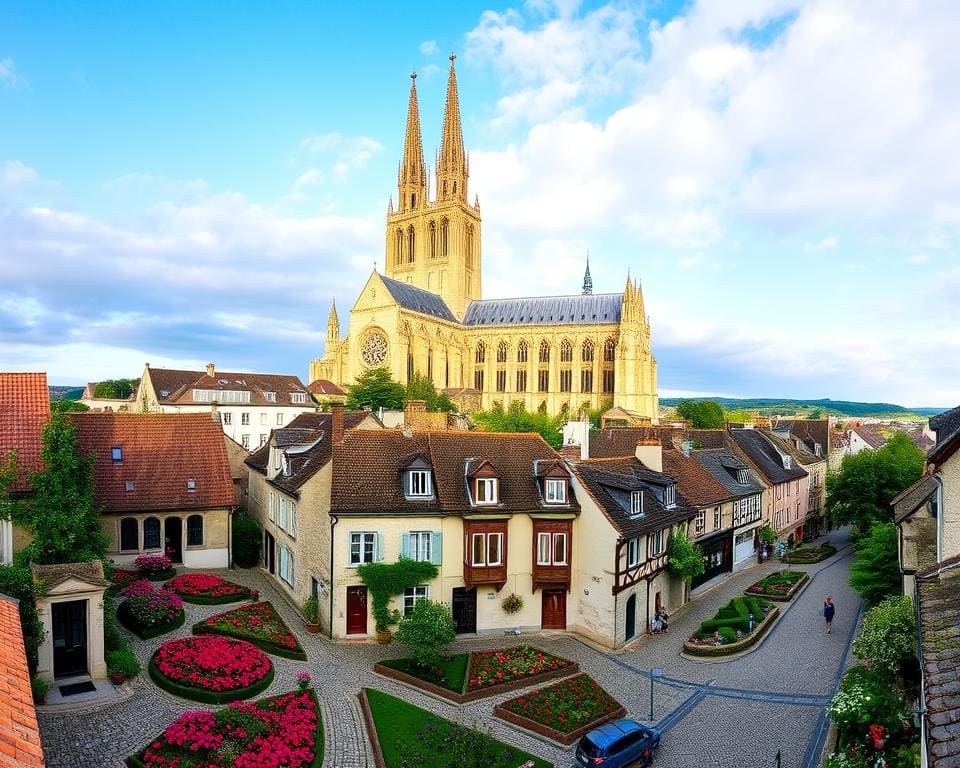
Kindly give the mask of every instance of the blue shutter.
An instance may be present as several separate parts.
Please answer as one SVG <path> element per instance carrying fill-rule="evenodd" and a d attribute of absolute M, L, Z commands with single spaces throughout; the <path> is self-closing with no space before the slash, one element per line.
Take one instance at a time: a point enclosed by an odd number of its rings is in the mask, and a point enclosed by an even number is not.
<path fill-rule="evenodd" d="M 442 561 L 442 537 L 441 532 L 435 531 L 431 533 L 431 562 L 436 565 L 440 565 Z"/>
<path fill-rule="evenodd" d="M 374 552 L 374 561 L 378 562 L 382 560 L 382 535 L 379 531 L 375 533 Z"/>
<path fill-rule="evenodd" d="M 407 558 L 411 557 L 410 548 L 410 536 L 409 532 L 404 532 L 401 536 L 401 557 Z"/>

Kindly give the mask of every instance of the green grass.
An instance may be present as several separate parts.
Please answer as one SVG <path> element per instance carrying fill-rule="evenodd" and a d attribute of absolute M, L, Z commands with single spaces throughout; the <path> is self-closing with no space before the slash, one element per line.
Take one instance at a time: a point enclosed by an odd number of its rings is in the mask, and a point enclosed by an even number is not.
<path fill-rule="evenodd" d="M 458 654 L 445 659 L 435 667 L 438 674 L 430 675 L 426 674 L 416 666 L 411 658 L 404 658 L 388 660 L 381 663 L 385 666 L 403 672 L 419 679 L 433 683 L 448 690 L 458 693 L 463 693 L 469 658 L 469 654 Z"/>
<path fill-rule="evenodd" d="M 418 735 L 426 731 L 433 721 L 437 733 L 448 732 L 457 727 L 454 723 L 378 690 L 366 688 L 365 690 L 387 768 L 401 768 L 403 756 L 410 757 L 412 750 L 422 748 Z M 512 754 L 508 761 L 488 762 L 489 768 L 515 768 L 530 759 L 537 768 L 553 768 L 552 764 L 497 740 L 493 740 L 494 744 L 502 750 L 510 750 Z M 445 751 L 441 749 L 431 753 L 435 759 L 430 760 L 428 754 L 423 754 L 423 758 L 416 764 L 422 768 L 447 768 L 452 765 L 462 765 L 462 758 L 458 758 L 454 751 Z"/>

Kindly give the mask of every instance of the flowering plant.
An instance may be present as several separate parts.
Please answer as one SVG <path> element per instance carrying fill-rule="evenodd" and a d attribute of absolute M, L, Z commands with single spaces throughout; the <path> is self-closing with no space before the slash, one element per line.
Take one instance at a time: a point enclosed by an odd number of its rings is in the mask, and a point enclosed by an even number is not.
<path fill-rule="evenodd" d="M 513 614 L 522 610 L 524 603 L 522 597 L 516 594 L 512 594 L 502 600 L 502 607 L 505 612 L 509 614 Z"/>
<path fill-rule="evenodd" d="M 112 568 L 111 579 L 116 590 L 119 590 L 124 588 L 131 582 L 140 578 L 139 574 L 135 571 L 124 569 Z"/>
<path fill-rule="evenodd" d="M 163 677 L 181 686 L 217 692 L 247 688 L 263 680 L 271 672 L 272 666 L 268 656 L 262 651 L 248 643 L 218 636 L 204 636 L 175 639 L 162 644 L 155 654 L 152 662 Z"/>
<path fill-rule="evenodd" d="M 172 569 L 172 561 L 166 555 L 152 554 L 144 554 L 139 556 L 134 560 L 134 564 L 138 571 L 149 578 L 156 577 L 168 572 Z"/>
<path fill-rule="evenodd" d="M 123 590 L 123 595 L 127 598 L 125 610 L 129 616 L 142 628 L 156 627 L 174 621 L 183 606 L 182 600 L 176 595 L 163 588 L 156 588 L 149 580 L 141 579 L 129 583 Z"/>
<path fill-rule="evenodd" d="M 586 674 L 581 674 L 508 701 L 500 705 L 506 710 L 530 719 L 540 724 L 564 733 L 568 733 L 598 720 L 621 708 L 620 704 Z"/>
<path fill-rule="evenodd" d="M 525 644 L 507 649 L 476 652 L 471 655 L 467 691 L 473 691 L 571 666 L 572 662 L 566 659 L 552 655 Z"/>
<path fill-rule="evenodd" d="M 312 678 L 309 673 L 305 672 L 301 672 L 297 674 L 297 684 L 298 690 L 302 691 L 306 691 L 310 687 Z"/>
<path fill-rule="evenodd" d="M 294 635 L 269 601 L 251 603 L 229 611 L 214 615 L 196 624 L 193 631 L 198 634 L 217 634 L 247 640 L 261 646 L 267 650 L 296 658 L 306 658 L 305 653 Z"/>
<path fill-rule="evenodd" d="M 166 588 L 179 595 L 189 602 L 211 603 L 228 602 L 245 599 L 252 596 L 252 590 L 239 584 L 225 580 L 218 576 L 200 573 L 190 573 L 177 576 L 165 583 Z"/>

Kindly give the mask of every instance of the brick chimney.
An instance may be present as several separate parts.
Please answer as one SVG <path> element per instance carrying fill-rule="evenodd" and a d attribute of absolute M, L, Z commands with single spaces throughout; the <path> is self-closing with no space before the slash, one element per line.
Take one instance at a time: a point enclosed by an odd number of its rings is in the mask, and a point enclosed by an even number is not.
<path fill-rule="evenodd" d="M 333 443 L 338 443 L 342 441 L 344 434 L 344 421 L 343 412 L 344 408 L 343 403 L 333 402 L 330 404 L 331 412 L 331 439 Z"/>
<path fill-rule="evenodd" d="M 662 445 L 659 439 L 640 439 L 637 443 L 635 455 L 647 468 L 657 472 L 662 472 Z"/>
<path fill-rule="evenodd" d="M 215 364 L 211 362 L 206 364 L 206 375 L 211 378 L 215 376 Z"/>
<path fill-rule="evenodd" d="M 405 415 L 414 414 L 425 413 L 427 404 L 425 400 L 406 400 L 404 404 Z"/>
<path fill-rule="evenodd" d="M 221 424 L 221 416 L 218 409 L 218 404 L 216 400 L 211 403 L 211 418 L 214 423 Z"/>

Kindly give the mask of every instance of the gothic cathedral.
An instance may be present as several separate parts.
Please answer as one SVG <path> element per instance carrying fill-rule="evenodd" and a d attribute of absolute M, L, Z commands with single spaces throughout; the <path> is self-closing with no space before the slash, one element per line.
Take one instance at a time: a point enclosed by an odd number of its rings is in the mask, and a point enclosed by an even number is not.
<path fill-rule="evenodd" d="M 415 73 L 411 82 L 403 157 L 399 165 L 397 207 L 390 200 L 386 223 L 385 275 L 374 270 L 350 312 L 348 334 L 342 338 L 335 303 L 329 312 L 325 356 L 310 363 L 310 382 L 322 379 L 347 387 L 368 367 L 384 366 L 403 384 L 420 372 L 468 410 L 489 409 L 496 400 L 505 406 L 520 400 L 529 411 L 544 408 L 551 414 L 599 407 L 608 402 L 655 422 L 657 418 L 656 362 L 650 349 L 650 330 L 640 286 L 628 277 L 623 294 L 593 294 L 588 263 L 579 295 L 481 300 L 482 261 L 480 203 L 468 197 L 469 156 L 464 149 L 454 59 L 451 54 L 441 144 L 436 160 L 434 195 L 430 200 L 429 177 L 423 155 Z"/>

